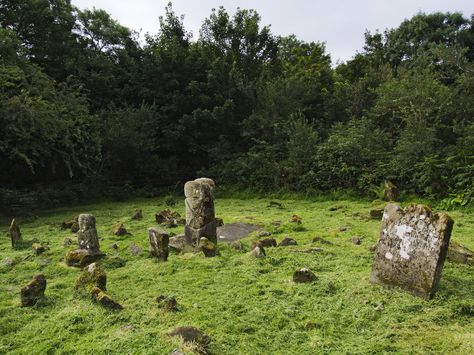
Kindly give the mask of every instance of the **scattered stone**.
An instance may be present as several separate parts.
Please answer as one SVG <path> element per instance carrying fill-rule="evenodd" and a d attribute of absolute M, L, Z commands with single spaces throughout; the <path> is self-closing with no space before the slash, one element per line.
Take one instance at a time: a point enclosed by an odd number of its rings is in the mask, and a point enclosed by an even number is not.
<path fill-rule="evenodd" d="M 389 181 L 385 181 L 384 186 L 384 191 L 383 200 L 386 201 L 396 201 L 397 197 L 397 188 L 393 183 Z"/>
<path fill-rule="evenodd" d="M 449 245 L 448 253 L 447 257 L 449 261 L 456 263 L 474 265 L 474 252 L 470 250 L 464 246 L 455 241 L 451 241 Z"/>
<path fill-rule="evenodd" d="M 238 251 L 244 251 L 245 249 L 244 244 L 243 246 L 242 242 L 238 241 L 235 241 L 231 243 L 232 248 L 233 248 Z"/>
<path fill-rule="evenodd" d="M 355 245 L 359 245 L 363 242 L 362 241 L 359 237 L 355 236 L 352 236 L 354 237 L 350 237 L 352 238 L 350 239 L 353 244 Z"/>
<path fill-rule="evenodd" d="M 292 246 L 297 245 L 297 243 L 295 239 L 289 237 L 285 237 L 279 244 L 278 246 L 280 247 L 287 246 Z"/>
<path fill-rule="evenodd" d="M 198 248 L 200 238 L 205 237 L 214 243 L 217 243 L 217 236 L 213 193 L 215 186 L 215 184 L 213 180 L 206 178 L 200 178 L 193 181 L 188 181 L 184 187 L 186 211 L 186 216 L 185 235 L 187 243 L 194 248 Z"/>
<path fill-rule="evenodd" d="M 118 245 L 115 243 L 112 244 L 108 247 L 111 249 L 117 250 L 118 249 Z"/>
<path fill-rule="evenodd" d="M 272 200 L 273 201 L 270 201 L 268 205 L 267 206 L 267 207 L 271 207 L 279 209 L 283 209 L 284 208 L 282 204 L 280 202 Z"/>
<path fill-rule="evenodd" d="M 446 256 L 453 224 L 453 220 L 445 213 L 432 213 L 431 209 L 423 205 L 411 205 L 402 210 L 398 205 L 390 204 L 385 207 L 382 222 L 382 227 L 375 255 L 370 281 L 390 286 L 397 286 L 411 293 L 428 299 L 432 298 L 437 288 Z"/>
<path fill-rule="evenodd" d="M 268 247 L 276 247 L 277 245 L 277 243 L 275 239 L 273 238 L 267 238 L 259 240 L 255 242 L 254 241 L 253 247 L 257 246 Z"/>
<path fill-rule="evenodd" d="M 258 237 L 266 237 L 272 235 L 272 233 L 265 230 L 260 231 L 258 233 Z"/>
<path fill-rule="evenodd" d="M 123 306 L 116 302 L 107 294 L 104 291 L 97 287 L 93 287 L 90 292 L 92 296 L 95 301 L 103 306 L 112 310 L 122 310 Z"/>
<path fill-rule="evenodd" d="M 22 236 L 19 225 L 17 223 L 15 219 L 12 219 L 9 229 L 9 233 L 10 233 L 12 247 L 14 248 L 20 245 L 22 241 Z"/>
<path fill-rule="evenodd" d="M 172 228 L 176 227 L 180 224 L 184 224 L 185 221 L 183 220 L 178 212 L 169 210 L 170 209 L 167 209 L 155 214 L 155 219 L 157 223 L 167 227 Z"/>
<path fill-rule="evenodd" d="M 173 296 L 169 296 L 159 295 L 156 300 L 159 306 L 159 307 L 168 312 L 177 312 L 178 310 L 178 306 L 176 298 Z"/>
<path fill-rule="evenodd" d="M 292 223 L 301 224 L 302 222 L 302 218 L 299 216 L 295 214 L 296 215 L 293 215 L 290 221 Z"/>
<path fill-rule="evenodd" d="M 314 281 L 318 278 L 316 276 L 313 272 L 306 268 L 302 268 L 294 272 L 293 277 L 293 281 L 297 283 L 309 283 Z"/>
<path fill-rule="evenodd" d="M 266 256 L 265 250 L 264 250 L 263 246 L 256 246 L 256 247 L 252 249 L 252 251 L 248 254 L 252 257 L 257 258 L 262 258 Z"/>
<path fill-rule="evenodd" d="M 177 235 L 169 238 L 169 248 L 174 251 L 179 253 L 188 251 L 192 251 L 192 247 L 191 249 L 186 243 L 185 235 L 183 234 L 179 234 Z"/>
<path fill-rule="evenodd" d="M 119 222 L 118 222 L 112 226 L 112 233 L 117 236 L 123 236 L 129 234 L 126 229 L 123 223 Z"/>
<path fill-rule="evenodd" d="M 201 237 L 200 240 L 199 245 L 201 249 L 206 257 L 212 257 L 216 256 L 217 252 L 217 248 L 216 244 L 212 242 L 208 239 L 204 237 Z"/>
<path fill-rule="evenodd" d="M 169 254 L 169 238 L 170 240 L 169 234 L 164 231 L 157 228 L 148 228 L 148 232 L 150 247 L 150 252 L 151 256 L 163 262 L 167 261 Z"/>
<path fill-rule="evenodd" d="M 36 274 L 31 282 L 27 285 L 21 289 L 21 306 L 24 307 L 28 306 L 32 306 L 36 304 L 38 300 L 44 297 L 44 293 L 47 285 L 45 277 L 43 274 Z"/>
<path fill-rule="evenodd" d="M 36 255 L 39 255 L 46 251 L 46 249 L 42 244 L 38 243 L 33 243 L 32 246 L 32 248 Z"/>
<path fill-rule="evenodd" d="M 211 341 L 210 337 L 198 329 L 194 327 L 188 326 L 183 327 L 179 327 L 174 329 L 168 333 L 169 336 L 176 337 L 180 337 L 184 343 L 190 345 L 194 345 L 198 347 L 197 352 L 202 353 L 207 353 Z"/>
<path fill-rule="evenodd" d="M 218 218 L 216 217 L 215 219 L 216 223 L 216 227 L 220 227 L 224 225 L 223 219 L 222 218 Z"/>
<path fill-rule="evenodd" d="M 141 220 L 143 217 L 142 210 L 137 208 L 133 210 L 132 214 L 131 219 L 136 220 Z"/>
<path fill-rule="evenodd" d="M 93 263 L 85 267 L 80 277 L 77 280 L 75 286 L 75 291 L 90 294 L 90 292 L 93 287 L 97 287 L 102 290 L 106 292 L 106 286 L 107 280 L 106 273 L 98 263 Z"/>
<path fill-rule="evenodd" d="M 257 225 L 238 222 L 234 223 L 228 224 L 217 228 L 217 235 L 219 236 L 218 241 L 221 242 L 230 242 L 238 240 L 246 237 L 253 232 L 258 231 L 262 231 L 263 229 Z"/>
<path fill-rule="evenodd" d="M 333 205 L 328 208 L 329 211 L 335 211 L 343 209 L 346 209 L 346 206 L 345 205 L 335 204 L 337 205 Z"/>
<path fill-rule="evenodd" d="M 315 237 L 314 237 L 312 241 L 313 243 L 318 242 L 322 244 L 332 245 L 333 244 L 332 242 L 322 238 L 322 237 L 317 236 Z"/>
<path fill-rule="evenodd" d="M 342 226 L 338 228 L 338 231 L 342 232 L 347 231 L 350 229 L 350 226 L 344 225 L 346 226 Z"/>
<path fill-rule="evenodd" d="M 129 246 L 129 250 L 131 254 L 131 255 L 136 256 L 142 253 L 143 251 L 144 250 L 135 244 L 130 244 Z"/>
<path fill-rule="evenodd" d="M 78 216 L 76 216 L 71 219 L 72 220 L 65 221 L 61 223 L 60 228 L 61 229 L 63 230 L 68 229 L 73 233 L 77 233 L 77 232 L 79 229 L 78 220 Z"/>
<path fill-rule="evenodd" d="M 66 247 L 68 247 L 72 245 L 73 245 L 74 242 L 73 242 L 72 238 L 68 237 L 67 236 L 64 240 L 63 246 L 64 245 Z"/>
<path fill-rule="evenodd" d="M 13 259 L 9 258 L 5 258 L 4 260 L 3 258 L 2 264 L 5 266 L 9 267 L 13 267 L 16 263 L 17 262 Z"/>
<path fill-rule="evenodd" d="M 369 214 L 371 219 L 377 220 L 381 220 L 383 216 L 384 207 L 377 207 L 379 208 L 374 208 L 370 210 Z"/>

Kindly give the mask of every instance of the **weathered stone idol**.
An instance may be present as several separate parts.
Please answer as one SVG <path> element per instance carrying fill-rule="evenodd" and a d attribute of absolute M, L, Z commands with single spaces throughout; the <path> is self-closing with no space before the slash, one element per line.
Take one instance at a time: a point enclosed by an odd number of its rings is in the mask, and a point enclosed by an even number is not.
<path fill-rule="evenodd" d="M 186 183 L 184 187 L 186 211 L 186 218 L 185 235 L 187 243 L 191 245 L 195 248 L 199 248 L 199 242 L 201 237 L 205 237 L 214 243 L 217 243 L 216 223 L 215 216 L 213 191 L 215 187 L 214 181 L 207 178 L 201 178 Z"/>
<path fill-rule="evenodd" d="M 46 288 L 46 280 L 44 274 L 38 274 L 34 276 L 32 281 L 27 285 L 21 289 L 21 307 L 31 306 L 35 305 L 40 298 L 44 297 L 44 293 Z"/>
<path fill-rule="evenodd" d="M 22 241 L 22 237 L 20 229 L 18 224 L 17 224 L 15 219 L 13 219 L 10 226 L 9 231 L 11 238 L 12 247 L 14 247 L 18 246 L 21 242 Z"/>
<path fill-rule="evenodd" d="M 411 293 L 428 299 L 432 298 L 437 288 L 448 249 L 450 237 L 454 222 L 446 213 L 433 213 L 428 207 L 421 205 L 411 205 L 402 210 L 398 205 L 390 204 L 385 207 L 380 236 L 375 253 L 375 257 L 370 278 L 372 282 L 384 284 L 390 286 L 397 286 Z"/>
<path fill-rule="evenodd" d="M 148 231 L 150 246 L 150 252 L 151 256 L 156 258 L 160 261 L 167 261 L 169 254 L 169 241 L 170 239 L 169 234 L 157 228 L 149 228 Z"/>
<path fill-rule="evenodd" d="M 83 267 L 97 260 L 104 255 L 100 250 L 99 245 L 99 241 L 96 228 L 96 220 L 94 216 L 90 214 L 81 214 L 78 218 L 79 229 L 77 234 L 78 238 L 79 249 L 68 252 L 65 259 L 66 264 L 70 266 L 78 266 Z"/>

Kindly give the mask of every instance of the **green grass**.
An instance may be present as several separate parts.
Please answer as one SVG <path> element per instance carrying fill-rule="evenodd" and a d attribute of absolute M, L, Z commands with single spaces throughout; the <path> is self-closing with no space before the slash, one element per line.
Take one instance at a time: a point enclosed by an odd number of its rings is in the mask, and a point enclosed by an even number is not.
<path fill-rule="evenodd" d="M 211 353 L 220 354 L 419 353 L 474 354 L 474 267 L 446 262 L 438 292 L 433 300 L 427 301 L 398 290 L 390 290 L 367 282 L 372 262 L 372 254 L 368 249 L 378 239 L 379 221 L 363 220 L 355 214 L 367 215 L 372 203 L 358 200 L 325 201 L 321 199 L 283 199 L 284 209 L 267 208 L 268 198 L 216 199 L 216 213 L 227 223 L 239 221 L 261 224 L 273 233 L 278 242 L 287 234 L 298 241 L 298 247 L 268 248 L 266 259 L 254 259 L 225 245 L 220 246 L 221 256 L 207 259 L 201 254 L 170 255 L 168 263 L 158 263 L 148 257 L 147 227 L 155 226 L 154 214 L 165 208 L 164 200 L 136 200 L 118 203 L 106 203 L 49 211 L 34 219 L 19 219 L 24 239 L 37 239 L 49 247 L 48 251 L 36 257 L 30 249 L 12 250 L 7 232 L 8 224 L 4 221 L 1 226 L 4 232 L 0 242 L 0 353 L 24 354 L 87 353 L 168 354 L 174 348 L 186 349 L 178 341 L 165 334 L 176 326 L 193 325 L 212 336 Z M 65 266 L 62 259 L 68 249 L 62 245 L 65 238 L 73 234 L 58 229 L 59 223 L 81 212 L 88 212 L 96 215 L 101 247 L 109 256 L 102 262 L 108 277 L 108 293 L 125 307 L 123 311 L 111 312 L 87 299 L 78 299 L 73 296 L 74 283 L 82 271 Z M 48 284 L 45 298 L 32 308 L 20 308 L 19 291 L 39 271 L 45 274 Z M 474 250 L 474 213 L 454 211 L 450 214 L 456 222 L 452 238 Z M 308 267 L 317 274 L 318 280 L 312 284 L 294 284 L 291 280 L 293 271 L 301 267 Z M 175 295 L 181 311 L 169 314 L 160 308 L 155 300 L 158 295 Z M 116 221 L 122 221 L 133 236 L 115 237 L 109 230 Z M 134 207 L 143 208 L 144 220 L 132 221 L 129 217 Z M 128 247 L 132 242 L 138 245 L 145 251 L 141 255 L 131 256 Z M 302 229 L 288 222 L 294 213 L 303 218 Z M 332 241 L 333 246 L 311 242 L 316 235 Z M 354 235 L 362 237 L 362 245 L 353 245 L 348 239 Z M 317 253 L 298 252 L 321 246 L 325 251 Z M 121 268 L 114 260 L 114 255 L 127 261 Z M 14 259 L 18 263 L 12 267 L 5 265 L 5 259 Z M 174 208 L 184 213 L 184 203 L 180 202 Z M 350 226 L 348 231 L 338 233 L 338 226 Z M 283 222 L 279 229 L 270 223 L 277 220 Z M 329 207 L 336 204 L 342 208 L 329 212 Z M 242 241 L 249 248 L 252 236 Z M 112 243 L 118 244 L 119 250 L 109 249 Z M 180 233 L 182 228 L 175 228 L 173 232 Z"/>

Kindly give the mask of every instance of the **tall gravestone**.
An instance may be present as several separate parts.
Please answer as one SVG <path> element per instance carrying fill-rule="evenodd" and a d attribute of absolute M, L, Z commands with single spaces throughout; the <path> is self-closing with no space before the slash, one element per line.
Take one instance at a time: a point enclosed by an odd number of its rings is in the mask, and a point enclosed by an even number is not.
<path fill-rule="evenodd" d="M 96 228 L 96 220 L 94 216 L 90 214 L 80 214 L 78 218 L 79 229 L 77 233 L 78 239 L 79 249 L 68 252 L 65 259 L 66 263 L 70 266 L 84 266 L 93 262 L 105 255 L 100 250 L 99 240 Z"/>
<path fill-rule="evenodd" d="M 22 239 L 22 237 L 20 229 L 15 219 L 13 219 L 9 228 L 9 232 L 11 237 L 11 241 L 12 247 L 16 247 L 17 246 L 21 243 Z"/>
<path fill-rule="evenodd" d="M 187 244 L 191 245 L 195 248 L 198 248 L 200 239 L 204 237 L 208 239 L 213 243 L 217 243 L 216 223 L 215 219 L 214 200 L 213 194 L 215 186 L 213 179 L 204 178 L 200 178 L 193 181 L 187 182 L 184 187 L 186 211 L 186 216 L 185 237 Z"/>
<path fill-rule="evenodd" d="M 454 221 L 445 213 L 433 213 L 428 207 L 421 205 L 412 205 L 402 209 L 398 205 L 390 204 L 385 207 L 382 219 L 382 225 L 380 235 L 375 254 L 370 281 L 390 286 L 397 286 L 411 293 L 428 299 L 432 298 L 437 288 L 448 249 L 450 237 Z"/>
<path fill-rule="evenodd" d="M 169 254 L 169 234 L 157 228 L 148 228 L 149 241 L 150 245 L 150 253 L 152 257 L 156 258 L 160 261 L 167 261 Z"/>

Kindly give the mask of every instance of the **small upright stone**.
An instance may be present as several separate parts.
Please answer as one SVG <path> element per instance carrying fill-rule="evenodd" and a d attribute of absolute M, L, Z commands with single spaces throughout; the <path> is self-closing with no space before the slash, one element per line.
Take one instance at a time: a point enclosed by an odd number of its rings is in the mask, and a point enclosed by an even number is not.
<path fill-rule="evenodd" d="M 397 197 L 397 188 L 393 183 L 389 181 L 385 181 L 384 186 L 384 193 L 383 200 L 386 201 L 396 201 Z"/>
<path fill-rule="evenodd" d="M 142 210 L 137 208 L 135 209 L 134 209 L 132 213 L 132 217 L 131 218 L 135 220 L 141 220 L 143 218 L 142 211 Z"/>
<path fill-rule="evenodd" d="M 280 242 L 278 246 L 280 247 L 285 246 L 292 246 L 297 245 L 297 243 L 294 239 L 287 236 Z"/>
<path fill-rule="evenodd" d="M 32 246 L 32 248 L 36 255 L 39 255 L 46 251 L 46 249 L 42 244 L 38 243 L 33 243 Z"/>
<path fill-rule="evenodd" d="M 123 236 L 129 234 L 123 223 L 119 222 L 118 222 L 112 226 L 112 233 L 117 236 Z"/>
<path fill-rule="evenodd" d="M 150 252 L 151 256 L 156 258 L 160 261 L 167 261 L 169 254 L 169 241 L 170 239 L 169 234 L 157 228 L 148 228 L 148 232 L 150 247 Z"/>
<path fill-rule="evenodd" d="M 44 274 L 38 274 L 34 276 L 32 281 L 27 285 L 21 289 L 21 304 L 23 307 L 35 305 L 40 298 L 44 297 L 44 293 L 46 288 L 46 280 Z"/>
<path fill-rule="evenodd" d="M 306 268 L 302 268 L 294 272 L 293 277 L 293 281 L 297 283 L 309 283 L 314 281 L 318 278 L 316 276 L 313 272 Z"/>
<path fill-rule="evenodd" d="M 352 238 L 350 239 L 353 244 L 355 245 L 359 245 L 363 242 L 362 241 L 358 236 L 352 236 L 354 237 L 350 237 Z"/>
<path fill-rule="evenodd" d="M 265 250 L 264 250 L 263 246 L 256 246 L 256 247 L 252 249 L 252 251 L 248 254 L 252 257 L 255 258 L 262 258 L 266 256 Z"/>
<path fill-rule="evenodd" d="M 20 229 L 15 219 L 12 219 L 9 231 L 11 237 L 11 241 L 12 247 L 17 247 L 22 241 L 22 237 Z"/>
<path fill-rule="evenodd" d="M 93 287 L 97 287 L 106 292 L 106 286 L 107 280 L 106 273 L 98 263 L 93 263 L 84 268 L 82 273 L 76 282 L 75 289 L 77 291 L 85 291 L 88 295 Z"/>
<path fill-rule="evenodd" d="M 214 243 L 217 243 L 216 221 L 215 216 L 213 190 L 214 192 L 215 185 L 213 180 L 206 178 L 201 178 L 193 181 L 188 181 L 184 187 L 186 211 L 186 219 L 185 234 L 187 243 L 195 248 L 199 248 L 199 242 L 201 237 L 205 237 Z"/>
<path fill-rule="evenodd" d="M 263 238 L 265 239 L 261 239 L 255 242 L 253 246 L 261 246 L 266 248 L 269 247 L 276 247 L 277 245 L 277 243 L 275 239 L 273 238 Z"/>
<path fill-rule="evenodd" d="M 421 205 L 411 205 L 402 210 L 398 205 L 390 204 L 385 207 L 383 216 L 380 237 L 377 246 L 370 279 L 372 282 L 384 284 L 390 286 L 397 286 L 411 293 L 428 299 L 432 298 L 437 288 L 448 249 L 450 237 L 454 221 L 445 213 L 433 213 L 428 207 Z"/>
<path fill-rule="evenodd" d="M 201 249 L 206 257 L 212 257 L 216 256 L 217 252 L 217 248 L 216 244 L 212 242 L 208 239 L 204 237 L 202 237 L 201 236 L 199 245 Z"/>

